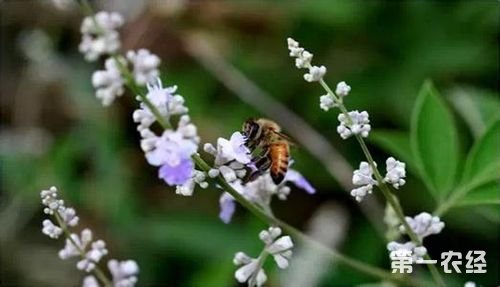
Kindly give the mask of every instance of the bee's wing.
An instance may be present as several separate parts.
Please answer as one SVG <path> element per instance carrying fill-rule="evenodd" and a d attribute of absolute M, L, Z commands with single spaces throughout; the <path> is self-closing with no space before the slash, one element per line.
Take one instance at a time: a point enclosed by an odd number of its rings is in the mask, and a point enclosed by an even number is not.
<path fill-rule="evenodd" d="M 276 135 L 283 139 L 287 141 L 291 146 L 298 147 L 298 144 L 289 136 L 280 132 L 274 131 L 275 130 L 271 131 Z"/>

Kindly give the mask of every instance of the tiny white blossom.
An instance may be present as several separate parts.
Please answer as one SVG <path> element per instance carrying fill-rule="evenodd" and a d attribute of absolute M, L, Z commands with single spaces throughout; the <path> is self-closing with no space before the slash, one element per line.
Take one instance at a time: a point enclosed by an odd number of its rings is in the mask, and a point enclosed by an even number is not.
<path fill-rule="evenodd" d="M 123 25 L 124 21 L 123 17 L 119 14 L 115 12 L 110 13 L 101 11 L 92 16 L 85 17 L 82 22 L 81 27 L 82 39 L 79 48 L 80 52 L 83 53 L 87 61 L 96 61 L 101 55 L 110 54 L 117 52 L 121 45 L 118 32 L 116 30 Z"/>
<path fill-rule="evenodd" d="M 296 58 L 295 63 L 296 63 L 296 67 L 300 69 L 309 67 L 311 65 L 312 57 L 313 59 L 313 54 L 307 51 L 303 51 L 300 56 Z"/>
<path fill-rule="evenodd" d="M 77 263 L 77 269 L 82 270 L 89 272 L 93 270 L 102 257 L 109 253 L 108 252 L 107 248 L 106 250 L 106 245 L 104 241 L 102 240 L 97 240 L 91 244 L 91 249 L 86 253 L 84 258 Z"/>
<path fill-rule="evenodd" d="M 157 55 L 150 53 L 150 51 L 146 49 L 141 49 L 137 51 L 127 51 L 127 59 L 132 63 L 133 67 L 133 73 L 135 81 L 139 85 L 144 85 L 155 80 L 159 76 L 159 72 L 158 67 L 161 61 Z"/>
<path fill-rule="evenodd" d="M 219 176 L 220 172 L 219 169 L 218 169 L 213 168 L 209 170 L 208 174 L 210 178 L 214 178 L 218 176 Z"/>
<path fill-rule="evenodd" d="M 320 108 L 325 111 L 327 111 L 332 108 L 337 107 L 338 105 L 335 101 L 334 97 L 333 96 L 329 94 L 325 94 L 320 97 Z"/>
<path fill-rule="evenodd" d="M 81 255 L 81 252 L 84 252 L 89 244 L 92 240 L 92 233 L 90 229 L 83 229 L 80 236 L 74 233 L 70 235 L 72 240 L 66 238 L 66 243 L 64 248 L 59 251 L 59 257 L 63 260 L 68 259 L 68 258 Z"/>
<path fill-rule="evenodd" d="M 372 185 L 366 185 L 351 190 L 350 195 L 354 197 L 357 200 L 355 201 L 361 202 L 364 198 L 367 195 L 372 193 L 373 187 Z"/>
<path fill-rule="evenodd" d="M 389 157 L 386 161 L 386 170 L 387 172 L 385 177 L 384 178 L 384 182 L 386 182 L 393 185 L 394 188 L 398 189 L 399 187 L 404 185 L 406 181 L 404 179 L 406 176 L 405 163 L 398 161 L 392 157 Z"/>
<path fill-rule="evenodd" d="M 266 245 L 265 249 L 268 253 L 272 255 L 275 261 L 279 268 L 284 269 L 288 267 L 290 259 L 292 255 L 292 249 L 294 245 L 292 241 L 290 236 L 279 236 L 283 233 L 279 227 L 271 227 L 267 230 L 260 231 L 259 237 Z"/>
<path fill-rule="evenodd" d="M 92 83 L 96 91 L 96 97 L 101 100 L 103 106 L 108 106 L 112 104 L 116 97 L 123 95 L 124 91 L 124 80 L 121 74 L 117 63 L 114 58 L 108 58 L 105 63 L 105 70 L 99 70 L 94 72 L 92 76 Z"/>
<path fill-rule="evenodd" d="M 92 275 L 87 275 L 89 276 L 85 276 L 82 283 L 82 287 L 100 287 L 100 286 L 96 278 Z"/>
<path fill-rule="evenodd" d="M 185 196 L 191 196 L 193 193 L 195 187 L 197 183 L 201 188 L 205 188 L 204 189 L 208 187 L 208 182 L 205 181 L 206 177 L 206 173 L 201 171 L 195 170 L 193 174 L 193 177 L 190 179 L 185 183 L 176 187 L 176 194 L 182 195 Z"/>
<path fill-rule="evenodd" d="M 421 246 L 417 246 L 412 242 L 400 243 L 393 241 L 392 241 L 387 244 L 387 248 L 390 253 L 395 252 L 397 252 L 403 250 L 411 252 L 413 261 L 415 262 L 417 260 L 421 259 L 427 254 L 427 250 L 425 247 Z"/>
<path fill-rule="evenodd" d="M 467 281 L 464 285 L 464 287 L 475 287 L 477 286 L 475 282 L 471 281 Z"/>
<path fill-rule="evenodd" d="M 304 79 L 309 82 L 320 81 L 326 73 L 327 70 L 325 66 L 315 66 L 311 65 L 312 57 L 313 59 L 313 54 L 305 50 L 304 48 L 300 47 L 298 42 L 291 38 L 288 38 L 287 41 L 290 57 L 296 58 L 295 61 L 296 68 L 303 69 L 307 68 L 309 70 L 308 73 L 304 74 Z"/>
<path fill-rule="evenodd" d="M 342 81 L 337 84 L 335 93 L 340 97 L 344 97 L 348 95 L 351 89 L 352 88 L 348 85 L 347 85 L 345 81 Z"/>
<path fill-rule="evenodd" d="M 61 235 L 63 231 L 59 226 L 55 225 L 54 225 L 52 221 L 48 219 L 46 219 L 43 221 L 43 225 L 42 232 L 51 238 L 56 239 Z"/>
<path fill-rule="evenodd" d="M 368 112 L 364 111 L 360 112 L 356 111 L 351 111 L 348 113 L 349 117 L 342 113 L 338 117 L 340 124 L 337 128 L 337 132 L 338 132 L 342 139 L 348 139 L 351 135 L 355 135 L 359 134 L 363 137 L 367 137 L 371 129 Z"/>
<path fill-rule="evenodd" d="M 44 213 L 51 215 L 55 213 L 56 212 L 61 212 L 65 210 L 64 202 L 63 200 L 58 198 L 57 188 L 53 186 L 46 190 L 42 190 L 40 194 L 42 200 L 42 204 L 47 207 L 44 208 Z"/>
<path fill-rule="evenodd" d="M 222 175 L 227 182 L 232 182 L 236 180 L 237 178 L 237 176 L 234 170 L 227 166 L 224 165 L 219 167 L 220 174 Z"/>
<path fill-rule="evenodd" d="M 113 287 L 133 287 L 137 282 L 137 276 L 139 272 L 139 267 L 134 260 L 118 261 L 113 259 L 108 261 L 108 267 L 113 278 Z"/>
<path fill-rule="evenodd" d="M 76 213 L 75 209 L 71 208 L 67 208 L 62 212 L 60 214 L 64 222 L 69 226 L 75 226 L 77 225 L 79 221 L 79 217 L 75 215 L 77 214 Z"/>
<path fill-rule="evenodd" d="M 237 252 L 233 260 L 233 263 L 238 266 L 242 266 L 236 270 L 235 275 L 236 280 L 241 283 L 249 282 L 249 286 L 262 286 L 267 280 L 267 276 L 262 268 L 262 266 L 259 260 L 248 256 L 242 252 Z"/>
<path fill-rule="evenodd" d="M 440 233 L 445 226 L 444 222 L 441 221 L 439 217 L 432 215 L 426 212 L 422 212 L 414 217 L 415 218 L 409 217 L 405 218 L 408 224 L 417 235 L 422 239 L 430 235 L 436 234 Z M 401 233 L 406 231 L 405 227 L 401 224 L 400 229 Z"/>
<path fill-rule="evenodd" d="M 298 42 L 291 38 L 287 38 L 288 48 L 290 52 L 290 57 L 294 57 L 296 58 L 301 56 L 304 51 L 304 49 L 300 47 Z"/>
<path fill-rule="evenodd" d="M 308 82 L 320 81 L 326 73 L 327 70 L 325 66 L 312 66 L 310 67 L 309 68 L 309 72 L 305 74 L 304 75 L 304 79 Z"/>
<path fill-rule="evenodd" d="M 360 163 L 360 164 L 358 169 L 353 172 L 352 180 L 353 184 L 360 187 L 353 189 L 350 193 L 358 202 L 362 201 L 365 196 L 372 193 L 373 187 L 377 182 L 373 177 L 373 171 L 369 163 L 364 161 Z"/>
<path fill-rule="evenodd" d="M 368 162 L 362 161 L 359 166 L 359 168 L 354 171 L 353 174 L 352 180 L 353 184 L 358 186 L 363 185 L 374 185 L 378 182 L 373 178 L 373 172 L 372 168 Z"/>

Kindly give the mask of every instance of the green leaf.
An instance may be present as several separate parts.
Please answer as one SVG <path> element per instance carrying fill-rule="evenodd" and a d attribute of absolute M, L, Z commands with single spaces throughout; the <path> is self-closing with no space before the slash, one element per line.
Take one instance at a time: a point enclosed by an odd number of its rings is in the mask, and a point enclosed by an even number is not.
<path fill-rule="evenodd" d="M 457 134 L 455 124 L 452 116 L 446 105 L 430 81 L 426 81 L 421 89 L 414 108 L 412 116 L 411 133 L 411 146 L 418 166 L 424 180 L 435 197 L 444 198 L 454 185 L 458 161 L 458 145 Z"/>
<path fill-rule="evenodd" d="M 480 176 L 490 173 L 498 174 L 500 167 L 500 118 L 497 118 L 487 129 L 485 133 L 478 139 L 469 153 L 466 163 L 464 171 L 463 181 L 469 181 Z"/>
<path fill-rule="evenodd" d="M 483 185 L 469 192 L 455 204 L 456 206 L 465 205 L 469 205 L 492 204 L 500 204 L 500 185 L 498 181 L 494 181 Z"/>
<path fill-rule="evenodd" d="M 390 154 L 391 154 L 399 160 L 405 162 L 409 169 L 416 174 L 420 173 L 412 153 L 410 142 L 410 137 L 407 133 L 399 131 L 394 131 L 382 130 L 380 131 L 372 131 L 370 135 L 369 140 L 376 144 Z"/>
<path fill-rule="evenodd" d="M 500 101 L 497 96 L 497 94 L 493 92 L 480 90 L 472 88 L 455 88 L 449 93 L 448 98 L 451 104 L 464 120 L 470 129 L 475 138 L 481 137 L 489 124 L 496 119 L 496 118 L 500 109 Z"/>

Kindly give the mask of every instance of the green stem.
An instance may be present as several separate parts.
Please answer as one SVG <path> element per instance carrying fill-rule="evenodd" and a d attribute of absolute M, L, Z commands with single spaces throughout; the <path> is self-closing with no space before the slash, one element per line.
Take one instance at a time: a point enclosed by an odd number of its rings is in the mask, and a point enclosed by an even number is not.
<path fill-rule="evenodd" d="M 310 237 L 304 234 L 294 227 L 267 213 L 262 209 L 247 200 L 238 192 L 220 175 L 215 180 L 222 189 L 232 195 L 237 202 L 256 216 L 256 217 L 270 225 L 275 225 L 281 227 L 285 232 L 307 244 L 315 248 L 320 252 L 329 254 L 331 258 L 350 267 L 359 271 L 378 278 L 391 280 L 404 285 L 415 286 L 420 286 L 416 281 L 405 279 L 383 270 L 350 258 L 335 251 L 319 243 Z M 192 158 L 198 168 L 207 173 L 212 167 L 202 159 L 199 154 L 193 154 Z M 141 98 L 148 107 L 152 106 L 151 110 L 157 119 L 162 115 L 154 112 L 155 108 L 150 102 L 148 98 L 143 96 Z M 165 123 L 159 122 L 162 127 L 169 130 L 171 127 L 169 123 Z"/>
<path fill-rule="evenodd" d="M 381 279 L 397 282 L 403 285 L 414 286 L 421 286 L 421 284 L 412 278 L 403 278 L 379 268 L 374 267 L 346 256 L 321 244 L 292 226 L 284 222 L 263 210 L 247 200 L 219 175 L 215 180 L 223 189 L 233 196 L 234 199 L 258 218 L 270 225 L 275 225 L 280 227 L 287 233 L 319 251 L 330 255 L 332 259 L 337 261 L 359 271 Z M 135 81 L 132 74 L 121 60 L 120 55 L 114 54 L 112 56 L 125 79 L 125 84 L 135 95 L 140 97 L 142 101 L 151 111 L 160 125 L 165 129 L 170 129 L 172 128 L 168 120 L 163 117 L 159 111 L 140 90 Z M 212 168 L 197 154 L 193 154 L 192 158 L 198 168 L 206 172 Z M 92 9 L 86 0 L 82 0 L 81 7 L 88 16 L 94 15 Z M 99 270 L 95 272 L 100 279 L 107 280 L 103 273 Z M 342 100 L 337 99 L 331 90 L 329 91 L 335 98 L 342 105 Z M 100 27 L 93 16 L 96 27 Z M 109 281 L 103 281 L 105 285 L 109 284 Z M 326 84 L 324 85 L 329 89 Z"/>
<path fill-rule="evenodd" d="M 389 204 L 393 209 L 400 222 L 405 228 L 406 232 L 410 238 L 417 246 L 423 245 L 420 239 L 406 221 L 403 209 L 399 203 L 394 197 L 392 193 L 384 181 L 382 176 L 378 170 L 371 154 L 362 136 L 358 134 L 355 136 L 373 172 L 377 182 L 377 185 Z M 346 117 L 349 123 L 353 123 L 346 108 L 342 102 L 342 100 L 337 97 L 322 78 L 319 82 L 326 92 L 332 96 L 338 104 L 339 109 Z M 440 286 L 445 286 L 444 281 L 435 266 L 431 264 L 427 264 L 428 268 L 432 275 L 436 283 Z M 428 254 L 423 257 L 428 260 L 431 260 L 430 256 Z"/>
<path fill-rule="evenodd" d="M 85 251 L 81 249 L 79 245 L 74 240 L 71 236 L 71 234 L 68 229 L 64 221 L 58 212 L 54 212 L 56 213 L 54 215 L 59 226 L 63 231 L 67 239 L 72 243 L 75 248 L 79 253 L 81 258 L 85 260 Z M 103 283 L 105 287 L 111 287 L 112 285 L 111 281 L 109 280 L 105 274 L 99 267 L 95 261 L 96 265 L 95 267 L 92 271 L 97 278 Z"/>

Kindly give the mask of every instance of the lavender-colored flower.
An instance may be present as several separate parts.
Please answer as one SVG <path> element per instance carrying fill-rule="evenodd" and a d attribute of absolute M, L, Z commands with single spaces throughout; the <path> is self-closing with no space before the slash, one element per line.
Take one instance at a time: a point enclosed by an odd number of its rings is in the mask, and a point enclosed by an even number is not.
<path fill-rule="evenodd" d="M 163 179 L 167 184 L 172 186 L 175 185 L 181 185 L 183 184 L 192 177 L 194 170 L 194 166 L 193 161 L 189 158 L 183 158 L 176 165 L 172 165 L 168 162 L 166 162 L 160 167 L 159 172 L 159 178 Z"/>
<path fill-rule="evenodd" d="M 292 169 L 289 169 L 286 174 L 285 181 L 291 182 L 295 184 L 298 187 L 304 190 L 308 193 L 313 195 L 316 191 L 316 190 L 304 176 L 297 171 Z"/>
<path fill-rule="evenodd" d="M 154 147 L 151 151 L 147 151 L 145 155 L 148 163 L 154 166 L 161 166 L 167 163 L 171 166 L 175 166 L 180 164 L 182 160 L 188 158 L 195 152 L 196 152 L 197 146 L 195 143 L 190 140 L 186 140 L 181 134 L 171 130 L 166 130 L 161 137 L 157 138 L 155 144 L 154 142 Z"/>
<path fill-rule="evenodd" d="M 228 193 L 223 193 L 219 200 L 220 206 L 220 210 L 219 217 L 223 222 L 227 224 L 230 222 L 233 215 L 235 211 L 236 205 L 236 204 L 233 197 Z"/>

